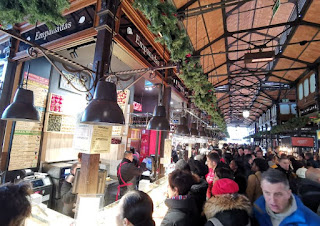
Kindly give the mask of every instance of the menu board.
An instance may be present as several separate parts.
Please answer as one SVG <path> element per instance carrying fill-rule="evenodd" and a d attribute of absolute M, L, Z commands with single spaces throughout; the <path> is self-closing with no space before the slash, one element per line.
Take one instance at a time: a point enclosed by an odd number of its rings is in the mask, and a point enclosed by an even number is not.
<path fill-rule="evenodd" d="M 119 106 L 122 110 L 124 115 L 126 115 L 126 108 L 128 104 L 130 92 L 130 90 L 127 90 L 127 89 L 123 91 L 121 90 L 117 90 L 117 102 Z M 122 136 L 123 126 L 113 126 L 112 129 L 112 136 Z"/>
<path fill-rule="evenodd" d="M 64 96 L 52 93 L 50 93 L 49 98 L 48 105 L 48 109 L 45 126 L 45 132 L 51 132 L 64 133 L 73 134 L 75 130 L 75 126 L 77 121 L 77 113 L 83 111 L 86 105 L 86 100 L 85 102 L 84 96 L 75 95 L 69 96 Z"/>
<path fill-rule="evenodd" d="M 20 121 L 16 122 L 10 155 L 10 159 L 9 166 L 8 170 L 13 170 L 36 167 L 38 162 L 38 158 L 40 146 L 41 136 L 43 126 L 43 122 L 46 104 L 49 85 L 49 79 L 44 78 L 30 73 L 29 72 L 28 79 L 26 82 L 27 72 L 25 72 L 24 77 L 24 84 L 27 82 L 27 88 L 28 90 L 32 90 L 34 94 L 34 104 L 39 113 L 40 117 L 40 122 L 24 122 Z"/>
<path fill-rule="evenodd" d="M 76 116 L 72 115 L 61 115 L 52 113 L 48 113 L 47 120 L 46 128 L 45 131 L 48 132 L 55 132 L 64 133 L 73 134 L 75 130 L 75 127 L 77 120 Z"/>

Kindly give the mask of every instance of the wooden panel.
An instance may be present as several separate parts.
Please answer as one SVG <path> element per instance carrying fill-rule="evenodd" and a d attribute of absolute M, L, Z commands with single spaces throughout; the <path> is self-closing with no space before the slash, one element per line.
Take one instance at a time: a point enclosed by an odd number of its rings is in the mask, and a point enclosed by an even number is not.
<path fill-rule="evenodd" d="M 298 58 L 305 61 L 314 62 L 318 59 L 320 55 L 319 51 L 320 47 L 320 42 L 314 42 L 307 44 L 305 51 L 301 54 L 302 55 Z M 316 40 L 319 40 L 320 38 L 320 34 L 318 29 L 317 35 L 315 37 Z"/>
<path fill-rule="evenodd" d="M 78 193 L 81 194 L 95 194 L 97 193 L 98 183 L 98 177 L 99 163 L 100 155 L 98 154 L 87 154 L 83 153 L 82 156 L 81 166 L 79 183 L 78 188 Z"/>
<path fill-rule="evenodd" d="M 73 134 L 69 134 L 53 133 L 45 132 L 43 137 L 42 150 L 41 157 L 41 161 L 52 162 L 59 161 L 72 160 L 77 159 L 77 154 L 79 153 L 72 148 L 73 142 Z"/>
<path fill-rule="evenodd" d="M 320 8 L 320 1 L 318 0 L 313 0 L 306 14 L 303 19 L 306 21 L 312 22 L 320 24 L 319 10 Z"/>

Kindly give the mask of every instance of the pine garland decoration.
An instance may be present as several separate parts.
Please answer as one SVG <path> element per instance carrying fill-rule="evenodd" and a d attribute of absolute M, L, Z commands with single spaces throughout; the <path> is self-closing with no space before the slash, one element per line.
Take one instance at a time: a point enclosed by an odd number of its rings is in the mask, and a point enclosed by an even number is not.
<path fill-rule="evenodd" d="M 0 0 L 0 24 L 3 26 L 13 25 L 17 23 L 20 23 L 25 21 L 31 24 L 35 24 L 37 21 L 45 23 L 49 28 L 53 28 L 57 25 L 62 24 L 66 21 L 62 15 L 62 12 L 70 6 L 68 0 Z"/>
<path fill-rule="evenodd" d="M 180 30 L 178 26 L 178 20 L 176 16 L 177 12 L 175 7 L 171 4 L 167 2 L 162 2 L 158 0 L 134 0 L 133 7 L 141 11 L 150 22 L 148 26 L 150 31 L 159 36 L 156 40 L 162 44 L 165 44 L 171 54 L 171 60 L 175 62 L 181 62 L 182 73 L 179 76 L 183 81 L 186 87 L 193 90 L 193 102 L 202 110 L 211 116 L 211 120 L 227 135 L 226 123 L 221 115 L 217 110 L 217 102 L 213 85 L 208 81 L 207 77 L 203 72 L 199 59 L 190 58 L 192 52 L 192 48 L 185 30 Z"/>

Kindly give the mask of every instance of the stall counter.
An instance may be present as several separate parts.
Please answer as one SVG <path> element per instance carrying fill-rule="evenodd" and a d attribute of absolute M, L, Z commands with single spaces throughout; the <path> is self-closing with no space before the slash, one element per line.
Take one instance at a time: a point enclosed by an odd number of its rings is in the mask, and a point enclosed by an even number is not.
<path fill-rule="evenodd" d="M 167 208 L 164 202 L 166 198 L 166 195 L 168 183 L 168 177 L 166 176 L 153 183 L 150 183 L 150 185 L 145 187 L 143 190 L 145 192 L 150 196 L 152 200 L 154 205 L 153 218 L 157 226 L 161 224 L 161 222 L 167 211 Z M 98 225 L 105 225 L 106 222 L 108 222 L 108 225 L 116 225 L 116 217 L 119 213 L 118 206 L 119 201 L 117 201 L 113 203 L 103 208 L 103 209 L 99 214 Z"/>
<path fill-rule="evenodd" d="M 47 208 L 47 206 L 41 203 L 42 204 L 32 204 L 32 212 L 30 217 L 26 219 L 25 226 L 69 226 L 74 225 L 75 221 L 74 219 L 55 211 L 51 209 Z"/>

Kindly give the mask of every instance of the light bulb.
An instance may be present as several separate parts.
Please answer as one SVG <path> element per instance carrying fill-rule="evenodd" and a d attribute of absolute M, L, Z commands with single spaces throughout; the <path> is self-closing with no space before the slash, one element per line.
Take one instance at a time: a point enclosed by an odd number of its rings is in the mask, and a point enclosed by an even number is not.
<path fill-rule="evenodd" d="M 243 116 L 244 118 L 248 118 L 250 114 L 251 113 L 247 110 L 244 110 L 243 112 Z"/>

